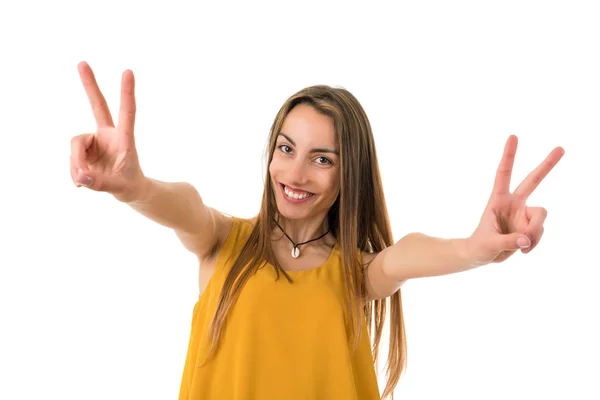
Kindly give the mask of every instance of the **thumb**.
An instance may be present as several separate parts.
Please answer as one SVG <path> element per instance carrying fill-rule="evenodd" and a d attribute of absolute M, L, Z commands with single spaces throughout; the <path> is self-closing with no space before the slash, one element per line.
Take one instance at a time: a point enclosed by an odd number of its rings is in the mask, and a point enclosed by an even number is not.
<path fill-rule="evenodd" d="M 521 233 L 513 233 L 509 234 L 501 235 L 501 241 L 502 241 L 501 245 L 504 250 L 516 250 L 523 249 L 527 248 L 531 246 L 531 241 L 529 237 Z"/>
<path fill-rule="evenodd" d="M 84 171 L 80 168 L 78 169 L 77 170 L 76 183 L 87 187 L 91 189 L 96 180 L 92 171 Z"/>

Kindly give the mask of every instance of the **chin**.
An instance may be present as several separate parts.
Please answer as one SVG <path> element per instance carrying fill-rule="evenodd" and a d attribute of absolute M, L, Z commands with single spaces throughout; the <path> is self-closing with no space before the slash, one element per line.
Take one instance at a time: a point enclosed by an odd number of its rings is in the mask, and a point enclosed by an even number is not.
<path fill-rule="evenodd" d="M 282 216 L 287 219 L 301 219 L 306 217 L 311 214 L 312 208 L 308 209 L 298 209 L 298 208 L 288 204 L 281 204 L 280 200 L 277 200 L 276 203 L 278 213 Z"/>

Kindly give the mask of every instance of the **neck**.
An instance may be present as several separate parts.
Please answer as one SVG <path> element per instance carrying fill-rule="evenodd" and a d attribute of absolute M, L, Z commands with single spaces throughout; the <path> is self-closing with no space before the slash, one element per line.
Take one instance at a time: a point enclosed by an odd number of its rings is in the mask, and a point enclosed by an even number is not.
<path fill-rule="evenodd" d="M 285 232 L 296 244 L 305 242 L 316 238 L 322 235 L 329 230 L 329 226 L 327 218 L 323 215 L 299 220 L 291 219 L 286 218 L 280 215 L 281 216 L 275 218 L 279 225 Z M 280 231 L 279 227 L 275 226 L 274 230 L 281 232 Z M 290 241 L 283 235 L 284 240 L 288 242 Z M 326 235 L 321 239 L 326 239 L 328 235 Z M 311 244 L 319 242 L 319 241 L 309 243 Z"/>

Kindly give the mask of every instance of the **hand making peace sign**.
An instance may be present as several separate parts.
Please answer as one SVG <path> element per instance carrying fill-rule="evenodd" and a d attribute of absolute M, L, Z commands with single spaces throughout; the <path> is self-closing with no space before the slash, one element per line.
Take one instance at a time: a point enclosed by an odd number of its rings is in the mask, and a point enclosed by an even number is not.
<path fill-rule="evenodd" d="M 134 139 L 134 130 L 136 107 L 134 91 L 134 77 L 132 71 L 128 70 L 122 74 L 121 101 L 118 124 L 115 126 L 107 104 L 98 86 L 92 71 L 87 63 L 82 62 L 77 66 L 80 76 L 90 102 L 97 125 L 97 132 L 78 135 L 72 138 L 70 167 L 72 179 L 77 186 L 85 186 L 96 191 L 107 192 L 115 196 L 118 200 L 127 201 L 134 200 L 141 193 L 144 176 L 140 167 Z"/>
<path fill-rule="evenodd" d="M 529 253 L 539 242 L 544 231 L 543 224 L 548 212 L 542 207 L 531 207 L 526 204 L 528 198 L 540 183 L 559 161 L 564 154 L 564 149 L 560 147 L 555 148 L 537 168 L 528 175 L 514 191 L 510 194 L 510 184 L 512 172 L 518 141 L 516 136 L 511 135 L 506 142 L 504 153 L 497 171 L 492 193 L 481 219 L 479 225 L 468 240 L 468 245 L 472 258 L 477 264 L 481 265 L 493 262 L 502 262 L 520 249 L 525 253 Z"/>

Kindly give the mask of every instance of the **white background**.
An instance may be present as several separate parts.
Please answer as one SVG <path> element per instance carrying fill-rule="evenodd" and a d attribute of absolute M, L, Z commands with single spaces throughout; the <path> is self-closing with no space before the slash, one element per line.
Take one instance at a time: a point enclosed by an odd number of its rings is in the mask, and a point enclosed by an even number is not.
<path fill-rule="evenodd" d="M 459 274 L 410 281 L 402 288 L 408 340 L 408 369 L 396 389 L 398 399 L 599 399 L 598 290 L 598 147 L 600 96 L 599 13 L 592 1 L 416 1 L 385 5 L 326 2 L 162 2 L 154 7 L 145 2 L 2 2 L 0 9 L 1 62 L 0 67 L 0 399 L 176 399 L 188 342 L 192 309 L 197 297 L 198 263 L 171 231 L 141 216 L 108 195 L 73 186 L 69 172 L 70 137 L 96 129 L 76 68 L 78 61 L 89 61 L 112 110 L 118 110 L 121 72 L 131 68 L 136 75 L 138 108 L 136 134 L 142 166 L 147 175 L 165 181 L 189 181 L 197 187 L 206 203 L 234 216 L 251 217 L 257 213 L 262 192 L 264 147 L 272 120 L 286 98 L 305 86 L 321 83 L 346 87 L 361 101 L 371 119 L 395 240 L 414 230 L 442 237 L 464 237 L 474 230 L 492 187 L 495 170 L 508 135 L 517 134 L 520 140 L 514 172 L 513 188 L 556 146 L 563 146 L 567 153 L 529 200 L 531 205 L 548 208 L 544 240 L 531 254 Z"/>

